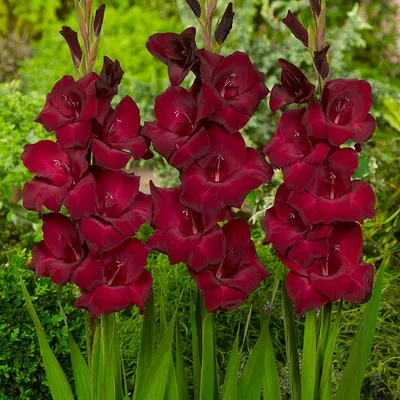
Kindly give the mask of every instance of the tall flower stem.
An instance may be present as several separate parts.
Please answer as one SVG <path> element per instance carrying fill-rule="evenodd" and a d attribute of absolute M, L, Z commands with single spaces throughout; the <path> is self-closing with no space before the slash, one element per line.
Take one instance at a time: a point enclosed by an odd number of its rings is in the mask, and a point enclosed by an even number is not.
<path fill-rule="evenodd" d="M 285 267 L 284 274 L 284 278 L 282 288 L 282 305 L 285 335 L 286 351 L 289 373 L 290 387 L 291 399 L 296 400 L 301 400 L 301 393 L 300 372 L 298 354 L 297 337 L 295 321 L 295 316 L 293 304 L 288 295 L 286 287 L 286 282 L 288 271 Z"/>

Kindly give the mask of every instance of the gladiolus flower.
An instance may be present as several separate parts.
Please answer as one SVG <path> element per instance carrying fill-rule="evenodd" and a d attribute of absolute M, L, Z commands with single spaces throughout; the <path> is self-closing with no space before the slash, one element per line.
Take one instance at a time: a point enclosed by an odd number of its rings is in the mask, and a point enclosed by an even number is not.
<path fill-rule="evenodd" d="M 211 267 L 199 273 L 190 270 L 191 274 L 195 278 L 197 287 L 202 291 L 204 298 L 206 307 L 209 312 L 217 310 L 229 311 L 239 307 L 270 273 L 265 268 L 260 261 L 257 256 L 254 244 L 251 239 L 249 225 L 242 219 L 235 219 L 224 225 L 222 229 L 226 239 L 226 250 L 224 258 L 219 265 Z"/>
<path fill-rule="evenodd" d="M 197 48 L 195 40 L 196 30 L 192 27 L 185 29 L 181 34 L 171 33 L 158 33 L 151 36 L 146 44 L 148 51 L 156 58 L 168 66 L 168 70 L 170 81 L 173 86 L 179 86 L 190 71 L 193 70 L 197 73 L 198 59 L 196 52 Z"/>
<path fill-rule="evenodd" d="M 275 112 L 281 107 L 295 103 L 299 104 L 306 103 L 313 99 L 314 97 L 315 86 L 311 84 L 301 70 L 293 64 L 283 59 L 278 59 L 282 70 L 281 79 L 282 84 L 276 84 L 272 89 L 270 97 L 270 105 L 271 111 Z"/>
<path fill-rule="evenodd" d="M 199 50 L 198 53 L 201 62 L 200 71 L 200 76 L 202 84 L 199 96 L 199 113 L 197 119 L 207 118 L 225 127 L 230 133 L 234 133 L 244 127 L 257 109 L 260 103 L 269 94 L 269 90 L 264 83 L 265 76 L 254 67 L 247 54 L 237 51 L 226 57 L 211 53 L 205 50 Z"/>
<path fill-rule="evenodd" d="M 51 213 L 43 216 L 43 236 L 44 240 L 35 245 L 32 251 L 32 261 L 26 266 L 30 269 L 35 271 L 37 276 L 50 277 L 54 283 L 61 285 L 69 281 L 71 276 L 85 256 L 85 252 L 83 248 L 83 239 L 79 234 L 76 224 L 64 215 Z"/>
<path fill-rule="evenodd" d="M 317 138 L 325 138 L 334 146 L 338 146 L 351 139 L 361 144 L 371 139 L 376 127 L 376 122 L 369 112 L 372 105 L 372 96 L 370 84 L 366 81 L 353 79 L 353 80 L 338 79 L 327 82 L 324 88 L 322 98 L 322 102 L 316 102 L 309 106 L 304 115 L 303 122 L 310 136 Z"/>

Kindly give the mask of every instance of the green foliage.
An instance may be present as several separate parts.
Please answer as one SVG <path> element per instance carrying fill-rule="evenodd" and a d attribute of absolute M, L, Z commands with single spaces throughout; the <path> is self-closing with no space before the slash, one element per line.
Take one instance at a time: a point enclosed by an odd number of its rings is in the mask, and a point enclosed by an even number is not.
<path fill-rule="evenodd" d="M 41 125 L 34 122 L 35 118 L 44 104 L 44 96 L 31 91 L 28 95 L 21 92 L 21 86 L 19 81 L 14 81 L 9 83 L 0 84 L 0 202 L 10 202 L 12 198 L 14 186 L 21 187 L 24 183 L 30 179 L 30 174 L 24 167 L 20 159 L 20 156 L 23 150 L 23 146 L 28 143 L 33 143 L 41 139 L 48 138 L 49 134 L 45 132 Z"/>
<path fill-rule="evenodd" d="M 2 257 L 7 256 L 7 262 L 0 261 L 0 291 L 2 299 L 0 306 L 0 348 L 2 349 L 0 357 L 0 398 L 6 400 L 18 399 L 23 400 L 45 399 L 49 398 L 49 391 L 41 358 L 35 329 L 31 319 L 28 314 L 22 294 L 19 279 L 20 274 L 33 298 L 39 318 L 45 330 L 51 348 L 67 375 L 71 377 L 68 343 L 68 336 L 70 331 L 78 339 L 78 343 L 82 348 L 84 335 L 83 312 L 72 307 L 76 294 L 71 286 L 58 288 L 47 279 L 35 280 L 33 273 L 25 268 L 28 255 L 28 251 L 4 246 L 0 252 Z M 59 307 L 60 302 L 62 303 L 69 322 L 69 329 L 65 325 Z M 0 238 L 0 243 L 4 243 L 4 238 Z"/>
<path fill-rule="evenodd" d="M 120 89 L 120 97 L 128 94 L 134 98 L 141 108 L 142 117 L 147 118 L 151 117 L 155 96 L 164 90 L 168 84 L 167 72 L 166 67 L 148 52 L 145 45 L 149 36 L 156 32 L 179 31 L 183 29 L 176 18 L 161 19 L 158 12 L 135 6 L 125 8 L 121 6 L 107 7 L 95 71 L 100 72 L 103 61 L 103 56 L 106 55 L 112 59 L 118 59 L 125 72 Z M 34 90 L 44 94 L 50 91 L 55 82 L 64 75 L 73 75 L 74 71 L 67 46 L 58 31 L 63 23 L 77 30 L 75 14 L 72 13 L 64 23 L 57 21 L 44 27 L 42 38 L 34 44 L 34 57 L 23 61 L 19 72 L 23 76 L 24 88 L 27 92 Z"/>

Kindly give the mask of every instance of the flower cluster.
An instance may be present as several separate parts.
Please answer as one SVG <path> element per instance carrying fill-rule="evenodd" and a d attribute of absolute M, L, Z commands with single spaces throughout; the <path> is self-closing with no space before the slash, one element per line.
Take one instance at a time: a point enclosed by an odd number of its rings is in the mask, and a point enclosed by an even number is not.
<path fill-rule="evenodd" d="M 236 52 L 226 57 L 196 47 L 194 28 L 189 28 L 180 34 L 171 33 L 157 34 L 150 37 L 147 46 L 152 55 L 167 65 L 171 86 L 155 100 L 155 120 L 144 124 L 142 134 L 151 141 L 155 150 L 167 160 L 169 164 L 179 170 L 181 186 L 167 189 L 158 188 L 151 184 L 151 192 L 153 200 L 153 226 L 155 230 L 147 243 L 150 247 L 168 255 L 171 264 L 185 263 L 204 296 L 206 306 L 209 311 L 220 310 L 228 311 L 240 306 L 269 274 L 258 260 L 248 224 L 242 219 L 233 219 L 232 207 L 240 208 L 249 192 L 265 183 L 269 183 L 273 172 L 262 153 L 252 148 L 247 147 L 239 130 L 245 126 L 260 103 L 270 93 L 264 83 L 264 75 L 255 68 L 246 53 Z M 189 91 L 179 85 L 191 70 L 195 74 L 195 79 Z M 227 33 L 231 25 L 228 20 L 225 25 Z M 232 10 L 228 9 L 227 15 L 232 15 Z M 223 221 L 230 221 L 221 227 Z"/>
<path fill-rule="evenodd" d="M 266 243 L 272 243 L 284 265 L 290 270 L 286 283 L 288 294 L 296 306 L 296 312 L 301 314 L 307 311 L 341 299 L 355 303 L 364 303 L 371 295 L 374 271 L 372 265 L 361 262 L 362 234 L 360 226 L 366 218 L 374 217 L 375 195 L 370 185 L 361 180 L 351 180 L 358 165 L 357 151 L 349 147 L 339 147 L 350 139 L 356 142 L 356 149 L 360 150 L 363 143 L 371 138 L 375 129 L 375 120 L 369 113 L 372 103 L 371 86 L 365 81 L 340 79 L 328 81 L 324 86 L 320 102 L 315 99 L 314 87 L 297 67 L 286 61 L 280 60 L 282 71 L 282 84 L 273 87 L 270 103 L 273 110 L 292 103 L 306 104 L 304 108 L 289 109 L 283 112 L 275 135 L 264 149 L 273 166 L 282 170 L 284 182 L 278 189 L 273 207 L 267 210 L 262 226 L 266 232 Z"/>
<path fill-rule="evenodd" d="M 35 177 L 25 185 L 23 204 L 26 209 L 35 210 L 41 215 L 43 206 L 53 212 L 43 214 L 43 240 L 34 247 L 29 268 L 35 271 L 37 276 L 49 277 L 57 284 L 74 283 L 82 290 L 82 294 L 75 306 L 88 309 L 93 317 L 120 310 L 133 303 L 143 309 L 151 293 L 152 277 L 145 268 L 150 250 L 146 244 L 133 237 L 143 223 L 151 220 L 152 210 L 152 198 L 139 191 L 139 177 L 121 170 L 131 158 L 138 159 L 152 156 L 146 138 L 141 135 L 140 116 L 138 107 L 130 97 L 125 97 L 113 110 L 111 102 L 118 89 L 123 73 L 118 61 L 113 62 L 106 57 L 100 76 L 92 72 L 76 81 L 70 76 L 65 76 L 56 83 L 36 121 L 41 123 L 47 131 L 54 131 L 57 141 L 45 140 L 26 145 L 21 158 L 25 166 Z M 61 207 L 65 207 L 70 216 L 60 213 Z"/>

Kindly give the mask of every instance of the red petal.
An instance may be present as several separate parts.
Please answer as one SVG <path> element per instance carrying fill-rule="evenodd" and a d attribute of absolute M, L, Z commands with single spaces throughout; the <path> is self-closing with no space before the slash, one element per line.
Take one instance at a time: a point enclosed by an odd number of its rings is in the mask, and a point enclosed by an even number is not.
<path fill-rule="evenodd" d="M 107 169 L 118 170 L 123 169 L 128 163 L 132 156 L 130 153 L 124 151 L 118 150 L 95 138 L 92 142 L 92 146 L 93 156 L 95 157 L 97 166 L 107 168 Z"/>
<path fill-rule="evenodd" d="M 295 99 L 283 86 L 279 84 L 275 84 L 272 89 L 270 97 L 270 101 L 269 105 L 272 112 L 275 112 L 280 108 L 286 105 L 289 105 L 293 103 Z"/>
<path fill-rule="evenodd" d="M 118 246 L 125 240 L 125 236 L 121 234 L 119 230 L 118 230 L 112 225 L 95 218 L 86 218 L 86 217 L 81 220 L 80 228 L 81 232 L 84 237 L 89 249 L 93 254 L 97 256 Z"/>
<path fill-rule="evenodd" d="M 314 102 L 307 108 L 304 114 L 303 119 L 303 123 L 306 128 L 309 135 L 316 138 L 326 138 L 327 136 L 326 129 L 326 125 L 327 119 L 325 114 L 324 109 L 322 104 L 318 102 Z"/>
<path fill-rule="evenodd" d="M 290 259 L 299 265 L 300 267 L 305 268 L 315 261 L 316 259 L 320 259 L 327 258 L 329 249 L 327 240 L 310 241 L 306 240 L 302 240 L 293 246 L 288 254 L 289 259 Z"/>
<path fill-rule="evenodd" d="M 203 290 L 202 292 L 204 297 L 205 305 L 209 313 L 217 310 L 226 311 L 230 311 L 239 307 L 245 302 L 248 296 L 242 291 L 222 286 L 220 288 L 213 290 Z"/>
<path fill-rule="evenodd" d="M 43 276 L 41 277 L 48 277 L 49 275 L 48 269 L 48 265 L 55 260 L 55 256 L 50 252 L 46 245 L 44 241 L 41 241 L 35 245 L 32 250 L 32 258 L 31 263 L 27 264 L 27 268 L 36 272 L 37 277 Z"/>
<path fill-rule="evenodd" d="M 48 249 L 53 253 L 55 257 L 62 259 L 66 261 L 74 262 L 79 260 L 81 256 L 81 245 L 76 226 L 77 224 L 62 214 L 54 213 L 43 215 L 43 235 L 44 241 Z"/>
<path fill-rule="evenodd" d="M 350 271 L 345 267 L 341 267 L 336 273 L 325 276 L 313 273 L 310 274 L 310 280 L 315 290 L 324 295 L 334 302 L 345 296 L 348 290 L 350 279 Z"/>
<path fill-rule="evenodd" d="M 140 182 L 140 177 L 121 171 L 116 171 L 102 170 L 96 177 L 96 186 L 100 212 L 102 216 L 112 218 L 117 218 L 129 209 L 135 199 L 135 196 L 138 194 Z"/>
<path fill-rule="evenodd" d="M 373 285 L 374 272 L 374 268 L 372 264 L 367 264 L 361 261 L 357 265 L 353 270 L 351 275 L 349 287 L 347 295 L 345 296 L 345 300 L 354 303 L 359 304 L 367 302 L 370 298 L 372 293 Z"/>
<path fill-rule="evenodd" d="M 103 279 L 104 263 L 102 258 L 97 258 L 90 254 L 88 256 L 80 265 L 75 271 L 71 279 L 71 282 L 79 286 L 82 290 L 87 291 L 93 290 L 95 286 L 101 285 L 103 283 Z"/>
<path fill-rule="evenodd" d="M 140 120 L 140 112 L 138 107 L 132 98 L 128 96 L 125 96 L 116 107 L 114 111 L 107 121 L 105 128 L 104 128 L 108 143 L 113 147 L 120 150 L 130 149 L 134 141 L 139 136 Z"/>
<path fill-rule="evenodd" d="M 197 105 L 191 94 L 183 88 L 179 87 L 170 87 L 163 93 L 157 97 L 155 104 L 155 113 L 158 121 L 163 127 L 172 132 L 182 136 L 189 135 L 193 132 L 197 114 Z"/>
<path fill-rule="evenodd" d="M 80 123 L 76 122 L 56 129 L 55 134 L 58 142 L 65 148 L 86 147 L 88 143 L 91 136 L 91 126 L 90 122 L 84 122 Z"/>
<path fill-rule="evenodd" d="M 290 298 L 294 303 L 296 307 L 296 314 L 303 314 L 310 310 L 318 308 L 328 303 L 329 299 L 314 289 L 311 283 L 309 278 L 301 276 L 293 272 L 289 272 L 286 282 L 286 287 Z"/>
<path fill-rule="evenodd" d="M 200 241 L 194 250 L 190 255 L 186 263 L 188 267 L 191 268 L 197 272 L 206 267 L 209 266 L 215 265 L 221 262 L 225 254 L 225 237 L 221 229 L 218 228 L 202 236 Z"/>
<path fill-rule="evenodd" d="M 90 216 L 95 212 L 96 200 L 96 185 L 93 177 L 90 173 L 79 181 L 77 185 L 69 192 L 64 201 L 63 204 L 69 212 L 72 218 L 77 219 L 84 217 Z"/>
<path fill-rule="evenodd" d="M 353 140 L 361 144 L 371 139 L 376 129 L 376 121 L 374 117 L 370 114 L 368 114 L 361 122 L 355 123 L 352 125 L 354 130 L 354 133 Z"/>
<path fill-rule="evenodd" d="M 62 148 L 59 144 L 49 140 L 43 140 L 33 144 L 28 144 L 24 146 L 24 151 L 20 158 L 29 172 L 38 176 L 50 180 L 54 185 L 61 186 L 71 183 L 71 177 L 70 173 L 71 167 L 71 163 L 67 153 Z"/>
<path fill-rule="evenodd" d="M 209 137 L 206 130 L 202 129 L 196 133 L 189 138 L 180 148 L 175 151 L 169 161 L 171 166 L 178 169 L 183 169 L 189 167 L 193 162 L 202 158 L 206 156 L 210 151 L 210 142 Z"/>
<path fill-rule="evenodd" d="M 28 210 L 35 210 L 41 214 L 42 210 L 43 205 L 50 210 L 56 212 L 60 210 L 63 201 L 68 192 L 68 186 L 56 186 L 49 182 L 43 179 L 35 177 L 24 185 L 23 194 L 23 207 Z"/>
<path fill-rule="evenodd" d="M 151 295 L 151 291 L 153 283 L 152 277 L 149 271 L 143 270 L 142 274 L 139 277 L 134 283 L 129 286 L 131 293 L 130 298 L 131 302 L 141 308 L 142 313 L 146 304 Z"/>

